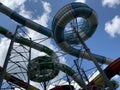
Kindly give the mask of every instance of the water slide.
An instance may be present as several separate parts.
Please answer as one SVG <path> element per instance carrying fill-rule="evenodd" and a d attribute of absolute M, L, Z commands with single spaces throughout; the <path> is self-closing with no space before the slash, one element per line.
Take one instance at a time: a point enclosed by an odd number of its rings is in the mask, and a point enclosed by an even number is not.
<path fill-rule="evenodd" d="M 6 15 L 17 22 L 38 32 L 44 35 L 49 37 L 53 37 L 60 48 L 64 51 L 76 57 L 82 57 L 88 60 L 91 60 L 91 57 L 87 54 L 89 53 L 71 47 L 70 43 L 76 42 L 74 40 L 76 40 L 76 34 L 75 36 L 70 33 L 71 34 L 64 37 L 63 31 L 65 26 L 70 20 L 74 18 L 81 17 L 86 18 L 89 23 L 90 29 L 86 30 L 81 30 L 80 34 L 83 40 L 87 40 L 88 38 L 92 36 L 93 32 L 94 33 L 98 23 L 97 18 L 97 17 L 94 10 L 88 7 L 86 4 L 80 3 L 76 2 L 78 3 L 72 3 L 65 6 L 61 9 L 58 12 L 53 19 L 52 28 L 52 30 L 46 28 L 36 23 L 29 19 L 27 19 L 22 16 L 18 14 L 14 11 L 7 7 L 1 3 L 0 4 L 0 12 Z M 109 58 L 100 55 L 94 54 L 93 55 L 97 61 L 104 64 L 110 64 L 113 60 Z M 71 42 L 70 39 L 68 39 L 72 37 L 74 38 Z M 62 15 L 61 13 L 62 11 Z M 66 38 L 67 36 L 67 40 Z"/>
<path fill-rule="evenodd" d="M 16 37 L 15 42 L 28 46 L 32 46 L 30 47 L 33 48 L 39 51 L 44 52 L 50 57 L 43 56 L 37 57 L 30 62 L 33 62 L 29 64 L 31 67 L 31 71 L 30 75 L 31 73 L 30 79 L 37 82 L 44 82 L 50 80 L 54 78 L 58 75 L 59 71 L 60 70 L 66 73 L 73 78 L 73 80 L 77 82 L 79 86 L 80 84 L 81 88 L 83 85 L 81 79 L 82 78 L 73 71 L 75 70 L 72 70 L 69 66 L 59 63 L 58 57 L 57 56 L 52 50 L 47 47 L 37 43 L 29 40 L 25 38 L 17 36 Z M 2 27 L 0 27 L 0 34 L 2 34 L 8 38 L 11 39 L 13 38 L 13 36 L 12 32 L 11 32 L 6 29 Z M 42 70 L 46 69 L 45 70 L 42 74 L 40 73 L 39 72 L 41 72 L 41 68 Z M 38 68 L 40 69 L 36 70 L 35 66 L 40 67 Z M 49 74 L 49 70 L 52 70 L 51 74 L 50 72 Z M 48 72 L 47 70 L 48 68 Z M 37 74 L 39 73 L 39 75 Z M 36 63 L 37 62 L 39 63 Z"/>
<path fill-rule="evenodd" d="M 90 60 L 92 60 L 90 56 L 89 56 L 87 52 L 84 52 L 80 50 L 76 49 L 70 46 L 75 42 L 78 43 L 80 43 L 80 41 L 76 39 L 77 34 L 64 34 L 64 30 L 66 25 L 73 19 L 77 17 L 82 17 L 86 19 L 89 25 L 90 26 L 86 29 L 82 28 L 78 34 L 82 37 L 83 40 L 87 40 L 88 38 L 92 36 L 96 29 L 98 24 L 97 17 L 95 11 L 89 7 L 88 6 L 88 5 L 81 3 L 72 3 L 65 6 L 61 9 L 58 12 L 53 19 L 52 26 L 52 30 L 51 30 L 36 23 L 31 20 L 27 19 L 22 16 L 18 14 L 14 11 L 5 6 L 1 3 L 0 4 L 0 12 L 1 12 L 17 22 L 34 30 L 48 37 L 52 37 L 56 42 L 61 49 L 66 52 L 73 56 L 80 57 Z M 116 68 L 120 67 L 119 63 L 115 63 L 119 61 L 119 59 L 112 62 L 113 60 L 109 58 L 100 55 L 94 54 L 93 55 L 99 63 L 110 65 L 104 70 L 107 75 L 109 78 L 110 79 L 115 75 L 119 73 L 120 70 Z M 52 69 L 53 67 L 57 67 L 56 71 L 51 73 L 54 76 L 54 74 L 58 73 L 58 69 L 59 70 L 63 71 L 63 68 L 60 66 L 66 67 L 64 68 L 66 71 L 68 70 L 67 74 L 71 76 L 81 87 L 82 85 L 80 78 L 76 77 L 76 79 L 74 76 L 75 74 L 73 70 L 67 66 L 57 62 L 54 63 L 55 60 L 47 62 L 43 65 L 41 63 L 41 67 L 44 68 L 46 67 L 46 68 Z M 37 43 L 33 42 L 32 41 L 32 45 L 31 45 L 31 41 L 30 41 L 27 39 L 20 37 L 16 37 L 15 42 L 20 43 L 27 46 L 31 46 L 30 45 L 33 46 L 31 47 L 37 50 L 42 51 L 48 54 L 49 56 L 54 55 L 55 55 L 56 58 L 56 54 L 51 50 L 47 47 Z M 0 33 L 6 36 L 7 38 L 12 39 L 13 34 L 4 28 L 0 27 Z M 94 80 L 87 85 L 98 84 L 96 83 L 100 84 L 104 83 L 101 81 L 104 79 L 99 79 L 97 78 L 102 78 L 99 74 Z M 73 41 L 69 40 L 70 37 L 74 37 Z M 33 76 L 33 81 L 35 78 L 35 82 L 36 80 L 36 76 L 34 79 L 34 74 Z M 112 73 L 112 75 L 111 76 L 107 73 Z M 49 79 L 52 79 L 53 77 L 49 77 Z M 47 67 L 48 64 L 51 67 Z M 48 73 L 46 74 L 49 74 L 45 76 L 47 76 L 50 74 Z M 40 59 L 42 58 L 40 57 L 39 57 Z M 35 69 L 33 68 L 32 68 L 33 70 Z M 59 33 L 59 37 L 58 35 Z M 39 60 L 38 58 L 37 60 Z"/>

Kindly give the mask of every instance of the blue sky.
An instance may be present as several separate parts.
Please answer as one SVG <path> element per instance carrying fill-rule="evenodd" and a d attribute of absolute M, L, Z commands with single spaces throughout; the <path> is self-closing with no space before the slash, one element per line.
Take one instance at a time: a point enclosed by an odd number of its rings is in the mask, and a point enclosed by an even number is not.
<path fill-rule="evenodd" d="M 87 4 L 93 9 L 96 11 L 98 17 L 98 21 L 99 23 L 96 31 L 92 37 L 86 41 L 86 43 L 90 49 L 92 53 L 93 53 L 105 56 L 113 59 L 114 60 L 120 56 L 119 52 L 120 52 L 120 30 L 120 0 L 76 0 L 78 2 L 83 2 Z M 9 3 L 9 0 L 0 0 L 2 3 L 14 10 L 20 14 L 42 25 L 46 27 L 51 28 L 52 19 L 59 9 L 63 7 L 65 5 L 72 2 L 75 2 L 75 0 L 12 0 Z M 8 29 L 13 32 L 14 32 L 17 23 L 12 20 L 8 17 L 1 13 L 0 14 L 0 26 L 2 26 Z M 1 50 L 0 54 L 0 58 L 4 58 L 5 57 L 4 52 L 5 54 L 7 50 L 5 45 L 9 42 L 1 35 L 0 36 L 0 46 Z M 34 39 L 40 38 L 43 37 L 42 35 L 35 32 L 29 29 L 26 30 L 28 30 L 28 34 Z M 55 48 L 54 45 L 51 45 L 51 41 L 47 41 L 42 43 L 45 45 L 47 45 L 48 44 L 50 48 L 54 49 Z M 71 64 L 69 61 L 64 58 L 63 59 L 61 62 L 69 64 Z M 32 57 L 38 56 L 34 52 Z M 69 59 L 74 58 L 70 56 L 70 58 L 67 57 L 67 59 Z M 117 78 L 119 78 L 118 76 Z"/>

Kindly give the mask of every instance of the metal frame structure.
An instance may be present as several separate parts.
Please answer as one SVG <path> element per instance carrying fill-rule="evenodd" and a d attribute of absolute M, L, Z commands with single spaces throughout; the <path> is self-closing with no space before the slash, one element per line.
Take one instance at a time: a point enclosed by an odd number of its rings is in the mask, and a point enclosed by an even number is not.
<path fill-rule="evenodd" d="M 5 85 L 6 84 L 10 84 L 7 86 L 10 88 L 23 88 L 29 90 L 30 86 L 29 71 L 30 71 L 28 66 L 26 65 L 30 62 L 31 58 L 31 47 L 26 47 L 21 44 L 15 43 L 16 36 L 21 36 L 20 33 L 20 32 L 24 32 L 22 33 L 27 34 L 23 31 L 24 30 L 20 28 L 23 28 L 19 25 L 17 25 L 16 28 L 13 38 L 11 40 L 9 47 L 3 67 L 1 73 L 0 80 L 0 84 L 1 88 L 5 88 L 7 87 L 2 87 L 4 81 L 6 81 Z M 32 39 L 26 35 L 29 39 L 30 40 Z M 22 84 L 21 85 L 21 86 L 18 85 Z M 23 82 L 23 87 L 22 85 Z"/>
<path fill-rule="evenodd" d="M 108 78 L 103 70 L 102 70 L 97 61 L 93 54 L 92 54 L 90 50 L 85 43 L 79 34 L 78 29 L 79 31 L 77 20 L 77 18 L 75 19 L 76 23 L 75 22 L 76 28 L 73 24 L 73 29 L 76 33 L 76 34 L 80 41 L 85 50 L 91 58 L 93 63 L 94 63 L 96 67 L 104 79 L 104 81 L 110 89 L 110 90 L 114 90 L 114 89 Z"/>
<path fill-rule="evenodd" d="M 8 49 L 7 60 L 8 60 L 6 64 L 5 62 L 6 68 L 3 69 L 3 71 L 5 70 L 5 72 L 4 72 L 2 72 L 3 77 L 0 78 L 3 78 L 4 78 L 6 74 L 6 71 L 8 74 L 9 72 L 11 76 L 12 75 L 18 78 L 23 81 L 27 84 L 27 87 L 24 87 L 28 90 L 32 90 L 30 88 L 30 78 L 29 80 L 30 72 L 29 74 L 30 70 L 30 67 L 26 65 L 28 64 L 26 63 L 30 63 L 31 57 L 31 46 L 29 47 L 25 47 L 25 46 L 21 44 L 15 45 L 14 42 L 16 38 L 15 37 L 20 35 L 19 31 L 17 30 L 22 30 L 20 26 L 17 26 L 16 29 L 16 31 L 15 31 L 13 39 L 11 41 L 12 45 L 11 43 L 9 47 L 11 49 Z M 77 64 L 83 61 L 82 58 L 80 61 L 78 57 L 78 59 L 74 60 L 74 65 L 73 63 L 74 69 L 76 66 L 76 70 L 75 70 L 77 74 L 77 76 L 80 76 L 83 84 L 83 88 L 85 89 L 90 88 L 88 85 L 87 87 L 85 82 L 89 82 L 90 81 L 86 79 L 88 78 L 85 71 L 82 67 L 80 67 L 82 66 Z M 59 83 L 61 79 L 66 80 L 67 83 L 68 81 L 68 85 L 71 85 L 72 81 L 72 79 L 70 79 L 70 78 L 67 74 L 67 72 L 64 76 L 63 78 L 62 76 L 60 80 L 57 80 L 53 82 L 41 82 L 41 86 L 42 86 L 44 90 L 47 90 L 47 88 L 51 83 L 55 83 L 58 81 Z M 8 81 L 9 84 L 11 89 L 14 88 L 19 88 L 20 90 L 21 86 L 15 85 L 14 82 L 12 83 Z M 82 44 L 81 47 L 85 47 L 81 49 L 84 49 L 87 51 L 88 50 L 86 45 L 82 40 L 80 36 L 78 36 Z M 13 72 L 14 69 L 15 71 L 15 68 L 19 68 L 21 70 L 18 72 Z M 13 59 L 17 57 L 22 58 L 22 62 L 21 60 L 15 61 L 17 60 Z M 98 62 L 95 62 L 95 64 L 97 63 L 96 67 L 97 67 L 96 69 L 100 68 L 101 69 L 99 65 L 98 66 Z M 19 48 L 18 50 L 16 49 L 20 47 L 24 48 L 23 49 L 22 52 Z M 32 41 L 30 37 L 29 38 L 30 42 L 31 40 L 31 44 L 32 46 Z M 63 51 L 59 50 L 61 51 L 57 51 L 55 52 L 60 53 Z M 65 53 L 63 53 L 62 58 L 64 55 L 68 55 Z M 100 87 L 96 86 L 98 88 L 102 88 L 103 90 L 103 87 Z M 58 56 L 59 59 L 62 56 Z M 88 51 L 89 54 L 92 52 Z M 91 86 L 91 90 L 92 90 L 92 89 L 94 86 L 93 87 Z M 24 81 L 24 80 L 26 77 L 27 79 Z M 108 83 L 109 86 L 109 81 L 107 81 Z M 25 33 L 24 31 L 21 32 Z M 25 63 L 24 64 L 24 65 L 21 64 Z M 103 70 L 102 73 L 104 73 Z M 24 56 L 23 54 L 24 52 Z M 92 58 L 94 58 L 93 56 Z M 66 72 L 65 70 L 64 72 Z M 0 79 L 2 80 L 4 79 Z M 58 84 L 54 84 L 56 85 Z M 77 31 L 76 32 L 77 34 Z M 15 67 L 14 66 L 15 64 Z M 11 71 L 12 70 L 12 73 Z M 25 76 L 26 75 L 28 76 Z M 2 82 L 3 84 L 3 81 Z M 2 87 L 2 84 L 1 85 Z"/>
<path fill-rule="evenodd" d="M 48 36 L 47 39 L 51 37 L 55 40 L 60 49 L 56 51 L 49 48 L 49 46 L 45 46 L 41 44 L 44 40 L 42 40 L 38 43 L 34 42 L 31 37 L 30 37 L 22 30 L 22 26 L 17 26 L 14 34 L 13 34 L 5 29 L 4 28 L 0 28 L 1 29 L 0 33 L 12 40 L 11 41 L 6 57 L 3 67 L 4 68 L 0 67 L 1 74 L 0 77 L 0 87 L 3 88 L 4 78 L 10 89 L 15 88 L 31 90 L 37 90 L 39 89 L 31 85 L 30 84 L 30 80 L 32 80 L 36 82 L 39 82 L 41 86 L 44 90 L 47 90 L 48 88 L 51 84 L 56 87 L 60 85 L 64 85 L 67 84 L 71 89 L 72 82 L 75 81 L 74 84 L 78 83 L 77 84 L 78 88 L 82 90 L 87 90 L 88 88 L 92 90 L 94 90 L 94 88 L 99 88 L 102 90 L 106 88 L 106 87 L 111 90 L 115 90 L 105 73 L 101 68 L 99 64 L 98 63 L 106 64 L 110 64 L 112 60 L 108 58 L 100 55 L 93 54 L 87 46 L 84 41 L 85 40 L 92 36 L 92 35 L 95 31 L 98 24 L 97 17 L 95 11 L 88 6 L 88 5 L 81 3 L 71 3 L 60 9 L 53 19 L 52 27 L 53 31 L 36 23 L 31 20 L 27 19 L 0 3 L 0 8 L 1 12 L 7 15 L 19 23 L 47 36 Z M 82 67 L 83 62 L 84 62 L 83 58 L 86 59 L 90 60 L 93 64 L 95 68 L 95 69 L 99 71 L 102 79 L 106 86 L 104 87 L 100 87 L 95 84 L 90 86 L 89 85 L 90 81 L 89 80 L 89 76 L 86 71 L 85 67 Z M 41 52 L 45 52 L 47 55 L 42 57 L 40 56 L 31 60 L 31 48 L 35 49 Z M 62 57 L 68 57 L 65 59 L 69 59 L 68 56 L 74 56 L 71 66 L 69 66 L 65 64 L 59 62 L 59 58 Z M 77 21 L 77 17 L 81 17 L 85 19 L 86 21 L 81 22 Z M 72 30 L 64 31 L 67 24 L 69 24 Z M 64 72 L 63 76 L 58 78 L 59 74 L 59 70 L 60 71 Z M 94 68 L 93 67 L 88 69 L 90 70 Z M 61 81 L 66 81 L 62 83 L 61 82 Z M 79 22 L 81 26 L 78 25 Z M 74 45 L 78 45 L 79 46 L 74 46 Z M 80 12 L 82 13 L 77 13 Z"/>

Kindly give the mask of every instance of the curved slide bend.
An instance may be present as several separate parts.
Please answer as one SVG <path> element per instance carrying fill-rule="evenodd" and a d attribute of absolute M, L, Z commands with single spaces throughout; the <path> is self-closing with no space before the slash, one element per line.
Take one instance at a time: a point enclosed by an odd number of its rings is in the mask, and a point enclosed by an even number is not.
<path fill-rule="evenodd" d="M 73 78 L 73 80 L 77 82 L 79 86 L 80 84 L 81 88 L 83 86 L 80 76 L 79 76 L 69 67 L 63 64 L 59 63 L 59 61 L 56 54 L 53 51 L 47 47 L 37 43 L 29 40 L 25 38 L 17 36 L 16 35 L 15 42 L 28 46 L 32 46 L 30 47 L 33 48 L 37 50 L 45 52 L 48 56 L 43 56 L 37 57 L 30 62 L 32 63 L 28 64 L 33 67 L 37 66 L 40 67 L 38 70 L 36 68 L 31 68 L 32 72 L 31 73 L 31 80 L 38 82 L 42 82 L 50 80 L 56 77 L 54 76 L 57 76 L 59 71 L 60 70 L 66 73 Z M 0 33 L 7 37 L 7 38 L 11 39 L 13 38 L 13 34 L 6 29 L 2 27 L 0 27 Z M 48 69 L 42 72 L 44 73 L 40 73 L 40 70 L 43 70 L 46 69 Z M 52 70 L 52 71 L 50 74 L 49 72 Z M 34 62 L 36 61 L 39 63 Z M 37 74 L 36 69 L 38 72 Z M 38 74 L 39 72 L 39 76 Z M 44 80 L 43 78 L 44 76 Z"/>
<path fill-rule="evenodd" d="M 88 21 L 89 27 L 88 29 L 87 27 L 87 30 L 84 28 L 81 29 L 78 34 L 80 35 L 83 40 L 86 40 L 92 36 L 95 31 L 97 27 L 98 23 L 97 17 L 95 11 L 89 7 L 88 6 L 88 5 L 82 3 L 78 3 L 79 2 L 75 3 L 72 3 L 65 6 L 61 9 L 58 12 L 53 19 L 52 25 L 53 35 L 54 38 L 59 47 L 64 51 L 72 55 L 77 57 L 81 57 L 86 59 L 91 60 L 91 58 L 88 54 L 87 52 L 84 52 L 75 48 L 72 47 L 67 41 L 65 37 L 64 32 L 65 27 L 67 24 L 68 23 L 73 19 L 78 17 L 82 17 L 82 18 L 86 19 L 87 23 Z M 93 55 L 96 59 L 99 62 L 105 64 L 110 64 L 112 61 L 112 59 L 106 58 L 106 57 L 94 54 Z M 74 38 L 78 36 L 75 33 L 74 37 L 75 36 Z"/>
<path fill-rule="evenodd" d="M 81 29 L 80 33 L 78 34 L 83 38 L 81 39 L 86 40 L 90 37 L 91 37 L 97 27 L 98 21 L 97 22 L 97 17 L 94 10 L 89 7 L 85 4 L 81 3 L 72 3 L 67 5 L 60 10 L 59 11 L 55 16 L 53 20 L 52 28 L 53 32 L 53 36 L 56 42 L 61 48 L 61 49 L 70 54 L 77 57 L 82 57 L 86 59 L 91 60 L 87 52 L 84 52 L 76 49 L 70 46 L 70 43 L 67 42 L 65 37 L 64 34 L 64 29 L 67 23 L 71 21 L 73 19 L 78 17 L 82 17 L 86 19 L 87 20 L 89 24 L 89 28 L 87 30 Z M 21 16 L 15 12 L 5 6 L 1 3 L 0 4 L 0 11 L 5 14 L 19 23 L 28 27 L 35 30 L 36 31 L 45 35 L 51 38 L 52 34 L 50 30 L 34 22 Z M 118 68 L 120 65 L 117 64 L 116 61 L 112 63 L 112 59 L 106 58 L 106 57 L 94 54 L 93 55 L 98 61 L 99 62 L 105 64 L 110 64 L 107 69 L 104 70 L 106 73 L 110 78 L 112 77 L 120 71 L 116 68 L 115 67 L 114 65 L 117 65 Z M 46 53 L 50 56 L 52 55 L 56 57 L 56 54 L 48 48 L 42 45 L 38 44 L 34 42 L 32 42 L 32 45 L 31 45 L 31 41 L 30 41 L 26 39 L 21 37 L 17 37 L 15 41 L 18 43 L 24 44 L 24 45 L 28 46 L 32 46 L 32 48 L 42 51 Z M 53 67 L 57 67 L 62 70 L 63 68 L 60 66 L 65 66 L 60 63 L 56 62 L 47 62 L 43 65 L 43 68 L 45 68 L 44 66 L 45 64 L 48 65 L 48 64 L 52 66 Z M 0 28 L 0 33 L 11 39 L 12 39 L 12 33 L 3 28 Z M 69 72 L 67 72 L 71 77 L 74 76 L 74 73 L 69 67 L 64 69 L 68 69 Z M 82 86 L 81 81 L 77 78 L 79 81 L 76 80 L 76 77 L 74 80 L 80 85 Z M 100 80 L 97 78 L 94 83 L 95 83 L 102 80 L 101 78 Z M 110 72 L 114 75 L 111 75 L 107 74 L 108 73 Z M 74 38 L 74 36 L 72 36 L 75 40 L 76 34 Z M 116 72 L 115 68 L 116 69 L 118 70 Z M 50 67 L 47 68 L 51 69 Z M 99 74 L 98 76 L 100 77 Z M 66 65 L 65 67 L 67 67 Z M 102 83 L 101 81 L 100 83 Z M 58 36 L 59 35 L 61 36 Z M 42 67 L 42 64 L 41 65 Z M 70 72 L 72 73 L 69 73 Z"/>
<path fill-rule="evenodd" d="M 81 77 L 75 73 L 75 71 L 71 69 L 71 68 L 64 64 L 59 63 L 49 62 L 49 58 L 50 57 L 44 56 L 44 59 L 45 57 L 47 61 L 48 60 L 45 64 L 45 62 L 43 63 L 42 64 L 43 57 L 40 56 L 41 57 L 38 57 L 32 60 L 29 64 L 31 67 L 30 66 L 31 71 L 30 75 L 31 73 L 31 80 L 39 82 L 43 81 L 45 81 L 43 80 L 47 78 L 40 78 L 40 75 L 41 70 L 48 69 L 60 70 L 66 73 L 74 79 L 72 80 L 75 80 L 76 81 L 78 85 L 83 86 L 82 82 L 81 81 Z M 104 71 L 109 79 L 110 79 L 116 75 L 120 73 L 120 58 L 117 59 L 113 62 L 106 68 L 105 69 Z M 105 85 L 104 82 L 104 80 L 102 76 L 101 75 L 100 73 L 99 75 L 98 75 L 87 85 L 88 87 L 93 86 L 101 86 Z M 91 90 L 95 90 L 98 88 L 94 88 Z M 118 86 L 114 85 L 115 88 L 118 88 L 116 87 Z M 38 75 L 39 77 L 35 77 Z M 65 86 L 60 86 L 63 87 Z M 114 82 L 113 84 L 115 84 Z M 55 90 L 57 90 L 56 88 Z"/>
<path fill-rule="evenodd" d="M 45 81 L 43 80 L 48 78 L 42 78 L 40 74 L 41 71 L 45 69 L 49 69 L 60 70 L 65 73 L 72 77 L 75 82 L 76 80 L 76 82 L 79 86 L 83 86 L 81 79 L 81 77 L 77 74 L 76 73 L 74 70 L 71 70 L 73 69 L 68 66 L 64 64 L 60 63 L 53 62 L 49 62 L 49 61 L 50 58 L 46 56 L 43 57 L 46 58 L 46 60 L 48 60 L 46 63 L 43 59 L 44 58 L 40 56 L 41 57 L 38 57 L 32 60 L 28 65 L 30 65 L 31 74 L 30 72 L 31 77 L 30 75 L 31 80 L 39 82 Z M 49 76 L 49 73 L 48 76 L 50 77 L 52 76 Z M 48 80 L 50 80 L 49 77 Z M 43 62 L 41 61 L 43 60 Z M 39 77 L 36 77 L 37 76 Z"/>
<path fill-rule="evenodd" d="M 29 47 L 30 45 L 32 49 L 33 48 L 39 51 L 44 52 L 50 57 L 48 58 L 52 58 L 50 60 L 51 62 L 55 62 L 58 63 L 59 61 L 57 57 L 56 52 L 55 54 L 52 50 L 45 46 L 37 43 L 29 40 L 25 38 L 18 36 L 16 36 L 15 41 L 15 42 L 28 46 Z M 0 27 L 0 34 L 2 34 L 8 38 L 11 39 L 13 38 L 13 34 L 4 28 L 2 27 Z M 50 79 L 48 80 L 55 78 L 55 76 L 57 76 L 59 72 L 59 70 L 52 70 L 51 68 L 51 73 L 49 75 L 52 77 L 47 76 L 45 77 L 45 73 L 44 73 L 40 76 L 44 76 L 44 78 L 48 78 Z M 17 80 L 16 78 L 15 80 Z M 45 79 L 47 80 L 49 79 Z"/>
<path fill-rule="evenodd" d="M 78 3 L 78 2 L 76 3 L 72 3 L 65 6 L 61 9 L 58 12 L 55 16 L 53 20 L 52 27 L 53 30 L 51 30 L 36 23 L 29 19 L 27 19 L 22 16 L 18 14 L 14 11 L 7 7 L 1 3 L 0 4 L 0 12 L 1 12 L 17 22 L 38 32 L 44 35 L 49 37 L 53 37 L 57 43 L 61 48 L 64 51 L 74 56 L 78 57 L 82 57 L 86 59 L 91 60 L 91 59 L 87 53 L 76 49 L 71 47 L 69 44 L 75 44 L 79 43 L 78 38 L 75 37 L 77 36 L 71 33 L 67 35 L 64 36 L 64 35 L 63 31 L 65 26 L 70 20 L 78 17 L 82 17 L 86 19 L 87 20 L 89 24 L 89 28 L 86 29 L 88 30 L 80 30 L 82 31 L 78 34 L 84 39 L 82 40 L 85 40 L 92 36 L 93 32 L 94 33 L 98 23 L 96 14 L 94 10 L 88 7 L 90 6 L 87 5 L 82 3 Z M 112 59 L 99 55 L 95 54 L 93 54 L 98 61 L 99 62 L 104 64 L 110 64 L 112 61 Z M 69 39 L 72 37 L 74 39 Z"/>

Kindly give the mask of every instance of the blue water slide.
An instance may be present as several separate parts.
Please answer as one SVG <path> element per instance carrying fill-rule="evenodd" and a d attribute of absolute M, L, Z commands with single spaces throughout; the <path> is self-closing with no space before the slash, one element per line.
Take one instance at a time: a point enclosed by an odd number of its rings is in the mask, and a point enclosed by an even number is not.
<path fill-rule="evenodd" d="M 66 40 L 64 32 L 66 25 L 73 19 L 80 17 L 85 19 L 88 23 L 89 28 L 84 28 L 80 29 L 80 31 L 75 35 L 70 35 L 72 36 L 76 36 L 72 38 L 74 38 L 79 34 L 83 40 L 86 40 L 91 37 L 94 33 L 97 27 L 98 23 L 96 12 L 87 5 L 86 4 L 75 2 L 77 3 L 71 3 L 65 6 L 61 9 L 58 12 L 53 19 L 52 25 L 53 35 L 54 38 L 59 47 L 64 51 L 70 54 L 71 55 L 78 57 L 82 57 L 86 59 L 91 60 L 91 58 L 88 54 L 88 53 L 77 49 L 73 47 L 67 42 L 69 40 Z M 100 55 L 93 54 L 93 55 L 97 60 L 97 61 L 101 63 L 110 64 L 112 59 L 110 59 Z"/>
<path fill-rule="evenodd" d="M 86 28 L 82 28 L 79 33 L 83 40 L 87 40 L 88 38 L 92 36 L 96 29 L 98 24 L 97 17 L 95 11 L 86 5 L 87 4 L 80 3 L 76 2 L 78 3 L 71 3 L 65 6 L 61 9 L 58 12 L 55 16 L 53 20 L 52 26 L 52 30 L 49 29 L 32 21 L 32 20 L 25 18 L 22 16 L 18 14 L 14 11 L 7 7 L 1 3 L 0 4 L 0 12 L 1 12 L 17 22 L 34 30 L 44 35 L 49 37 L 53 37 L 58 45 L 59 45 L 61 49 L 70 54 L 77 57 L 82 57 L 86 59 L 91 60 L 91 59 L 88 54 L 88 53 L 82 51 L 71 47 L 71 44 L 78 44 L 80 42 L 76 36 L 76 34 L 74 34 L 70 33 L 66 35 L 66 33 L 64 36 L 64 29 L 67 23 L 69 23 L 69 21 L 75 18 L 80 17 L 85 18 L 88 23 L 89 28 L 85 29 Z M 112 59 L 110 59 L 100 55 L 93 54 L 98 61 L 98 62 L 108 64 L 110 64 Z M 73 39 L 70 39 L 71 38 Z"/>

